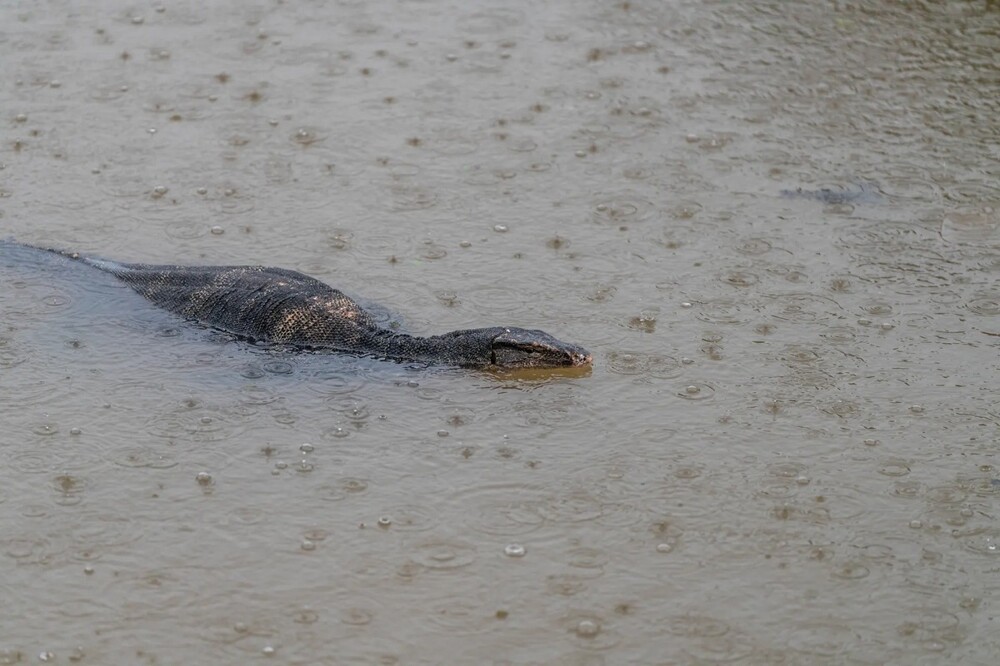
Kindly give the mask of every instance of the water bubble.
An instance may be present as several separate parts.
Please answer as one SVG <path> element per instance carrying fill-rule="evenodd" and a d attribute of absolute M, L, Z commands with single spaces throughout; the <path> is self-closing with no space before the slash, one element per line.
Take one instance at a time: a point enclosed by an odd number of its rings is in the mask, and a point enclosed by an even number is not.
<path fill-rule="evenodd" d="M 392 520 L 390 516 L 385 515 L 378 517 L 377 522 L 378 526 L 383 528 L 387 528 L 392 525 Z"/>
<path fill-rule="evenodd" d="M 213 482 L 213 478 L 211 474 L 206 472 L 199 472 L 195 477 L 198 484 L 204 486 L 210 486 Z"/>
<path fill-rule="evenodd" d="M 504 233 L 508 231 L 508 227 L 506 225 L 500 224 L 496 224 L 493 228 L 495 232 L 502 233 Z"/>
<path fill-rule="evenodd" d="M 305 444 L 300 445 L 299 450 L 304 453 L 310 453 L 314 451 L 314 445 L 307 443 L 303 443 Z"/>
<path fill-rule="evenodd" d="M 713 397 L 715 389 L 707 384 L 691 384 L 684 387 L 682 391 L 679 391 L 677 395 L 682 398 L 690 400 L 704 400 Z"/>
<path fill-rule="evenodd" d="M 131 23 L 134 25 L 140 25 L 144 23 L 144 17 L 140 15 L 136 15 L 131 17 Z"/>
<path fill-rule="evenodd" d="M 210 230 L 211 233 L 215 235 L 222 235 L 224 232 L 224 228 L 218 225 L 213 225 Z"/>
<path fill-rule="evenodd" d="M 575 629 L 575 633 L 579 636 L 585 638 L 591 638 L 597 636 L 600 630 L 600 624 L 593 620 L 586 619 L 579 621 Z"/>
<path fill-rule="evenodd" d="M 666 554 L 672 552 L 674 548 L 673 544 L 667 543 L 661 543 L 656 546 L 656 552 Z"/>
<path fill-rule="evenodd" d="M 923 525 L 922 521 L 918 519 L 913 520 L 909 521 L 908 526 L 912 529 L 922 529 Z"/>
<path fill-rule="evenodd" d="M 271 645 L 267 645 L 262 648 L 262 652 L 264 655 L 269 657 L 274 655 L 276 653 L 276 649 Z"/>
<path fill-rule="evenodd" d="M 914 404 L 909 407 L 909 409 L 912 413 L 919 414 L 924 413 L 925 409 L 922 405 Z"/>
<path fill-rule="evenodd" d="M 52 652 L 44 651 L 38 655 L 39 660 L 43 662 L 47 662 L 51 661 L 55 659 L 55 655 Z"/>
<path fill-rule="evenodd" d="M 520 544 L 512 543 L 505 546 L 504 551 L 505 555 L 512 557 L 522 557 L 526 554 L 526 550 L 524 546 Z"/>
<path fill-rule="evenodd" d="M 683 308 L 690 308 L 694 305 L 690 302 L 688 302 L 684 301 L 679 305 Z"/>
<path fill-rule="evenodd" d="M 872 447 L 876 446 L 880 444 L 880 440 L 876 439 L 869 438 L 864 440 L 863 441 L 864 445 L 871 447 Z"/>
<path fill-rule="evenodd" d="M 318 129 L 309 127 L 298 127 L 293 133 L 291 137 L 292 141 L 300 146 L 307 147 L 324 139 L 325 137 Z"/>
<path fill-rule="evenodd" d="M 311 540 L 307 539 L 303 539 L 300 545 L 302 551 L 311 551 L 315 550 L 316 546 L 315 542 Z"/>
<path fill-rule="evenodd" d="M 283 461 L 277 461 L 275 464 L 275 468 L 279 470 L 283 470 L 287 468 L 287 463 Z"/>

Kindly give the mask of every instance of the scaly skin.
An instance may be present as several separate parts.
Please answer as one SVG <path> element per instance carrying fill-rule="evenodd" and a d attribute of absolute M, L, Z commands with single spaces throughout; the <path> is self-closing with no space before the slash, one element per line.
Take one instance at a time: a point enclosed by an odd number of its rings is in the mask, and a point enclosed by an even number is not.
<path fill-rule="evenodd" d="M 584 348 L 561 341 L 541 331 L 509 327 L 495 327 L 454 331 L 437 336 L 416 337 L 380 328 L 372 316 L 342 292 L 304 274 L 285 269 L 256 266 L 185 266 L 124 263 L 52 249 L 48 250 L 112 274 L 159 307 L 250 341 L 368 355 L 387 359 L 433 363 L 465 367 L 543 368 L 591 365 L 592 357 Z"/>

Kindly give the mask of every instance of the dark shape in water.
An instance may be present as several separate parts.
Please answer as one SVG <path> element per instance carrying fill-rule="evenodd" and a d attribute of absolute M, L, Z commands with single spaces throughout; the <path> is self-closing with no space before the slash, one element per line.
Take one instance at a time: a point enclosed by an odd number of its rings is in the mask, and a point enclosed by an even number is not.
<path fill-rule="evenodd" d="M 815 200 L 830 205 L 865 203 L 878 203 L 882 198 L 876 182 L 871 181 L 860 181 L 853 185 L 841 188 L 820 188 L 813 190 L 798 188 L 793 190 L 787 189 L 781 191 L 781 195 L 786 198 L 808 199 Z"/>
<path fill-rule="evenodd" d="M 508 327 L 495 327 L 454 331 L 437 336 L 416 337 L 379 327 L 374 318 L 347 295 L 309 276 L 287 269 L 258 266 L 186 266 L 125 263 L 53 249 L 33 248 L 56 253 L 114 275 L 157 306 L 249 341 L 307 349 L 354 353 L 395 360 L 424 362 L 464 367 L 547 368 L 591 365 L 592 357 L 584 348 L 558 340 L 543 331 Z"/>

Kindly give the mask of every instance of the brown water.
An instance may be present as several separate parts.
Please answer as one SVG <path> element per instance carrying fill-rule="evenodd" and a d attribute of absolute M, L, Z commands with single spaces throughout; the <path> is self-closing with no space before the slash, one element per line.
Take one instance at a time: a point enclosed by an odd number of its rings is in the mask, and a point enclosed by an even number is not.
<path fill-rule="evenodd" d="M 630 1 L 625 3 L 227 2 L 25 4 L 0 8 L 0 235 L 126 260 L 187 263 L 263 263 L 301 270 L 388 308 L 418 334 L 497 324 L 539 327 L 593 351 L 591 375 L 502 376 L 337 357 L 269 355 L 184 324 L 94 270 L 7 247 L 0 254 L 0 663 L 171 664 L 213 663 L 350 664 L 993 664 L 1000 649 L 995 598 L 1000 588 L 1000 120 L 1000 13 L 996 3 Z"/>

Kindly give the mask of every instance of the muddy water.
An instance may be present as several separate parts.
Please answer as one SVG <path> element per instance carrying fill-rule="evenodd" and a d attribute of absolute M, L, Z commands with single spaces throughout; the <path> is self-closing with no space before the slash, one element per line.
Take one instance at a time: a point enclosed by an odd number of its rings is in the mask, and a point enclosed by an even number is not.
<path fill-rule="evenodd" d="M 7 246 L 0 254 L 0 448 L 0 663 L 232 663 L 772 664 L 993 663 L 1000 648 L 994 622 L 1000 577 L 998 352 L 1000 348 L 999 14 L 994 3 L 632 3 L 164 3 L 28 4 L 0 9 L 0 228 L 5 236 L 128 260 L 180 263 L 264 263 L 302 270 L 387 308 L 386 317 L 419 334 L 494 323 L 539 327 L 595 352 L 591 375 L 501 376 L 325 356 L 288 356 L 246 347 L 178 321 L 94 270 Z"/>

